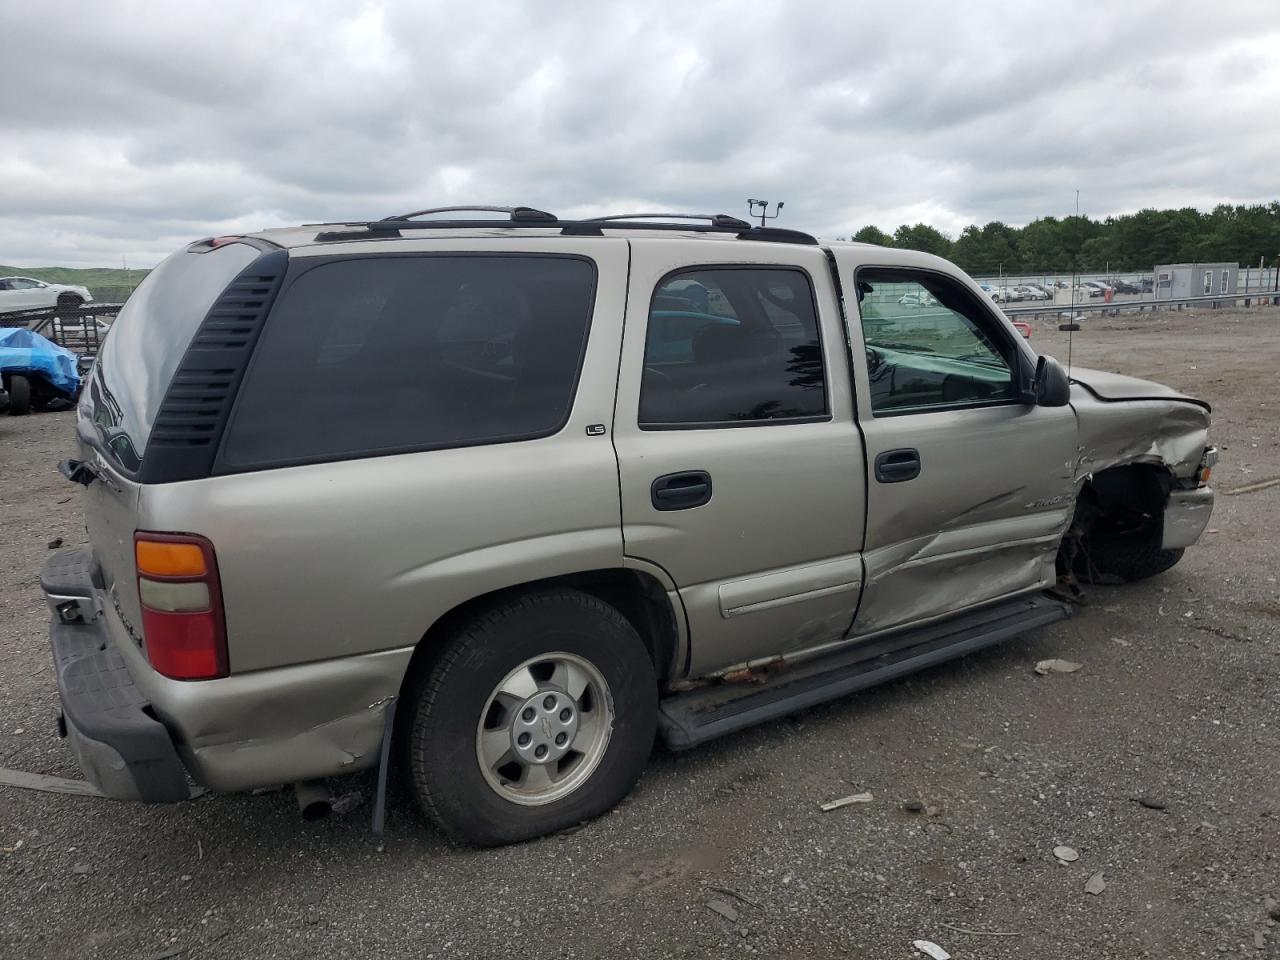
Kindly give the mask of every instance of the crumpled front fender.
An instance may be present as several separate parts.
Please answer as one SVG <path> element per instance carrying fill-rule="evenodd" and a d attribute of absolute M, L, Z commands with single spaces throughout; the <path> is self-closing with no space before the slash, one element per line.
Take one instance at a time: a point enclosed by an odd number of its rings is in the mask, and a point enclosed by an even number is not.
<path fill-rule="evenodd" d="M 1072 405 L 1077 412 L 1079 440 L 1074 470 L 1077 481 L 1112 467 L 1133 463 L 1161 464 L 1179 479 L 1193 477 L 1207 445 L 1210 416 L 1207 406 L 1170 392 L 1170 397 L 1124 400 L 1105 400 L 1081 384 L 1072 384 Z"/>

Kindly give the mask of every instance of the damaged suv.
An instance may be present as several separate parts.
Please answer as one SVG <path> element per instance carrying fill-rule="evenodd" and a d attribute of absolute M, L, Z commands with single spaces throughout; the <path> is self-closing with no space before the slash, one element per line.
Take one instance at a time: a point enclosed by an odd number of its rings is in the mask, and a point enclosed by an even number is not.
<path fill-rule="evenodd" d="M 612 808 L 639 779 L 657 734 L 678 749 L 867 687 L 1069 616 L 1069 606 L 1049 592 L 1061 577 L 1140 579 L 1168 569 L 1199 536 L 1212 509 L 1208 405 L 1151 382 L 1061 366 L 1037 354 L 970 277 L 935 256 L 752 226 L 729 216 L 652 215 L 568 221 L 528 208 L 503 209 L 498 220 L 450 207 L 369 222 L 308 226 L 194 242 L 153 269 L 122 311 L 83 392 L 76 424 L 81 453 L 61 469 L 82 484 L 90 545 L 56 554 L 43 571 L 65 731 L 87 777 L 109 796 L 162 803 L 188 797 L 191 781 L 217 792 L 315 780 L 397 763 L 423 811 L 452 836 L 481 846 L 517 841 L 578 823 Z"/>

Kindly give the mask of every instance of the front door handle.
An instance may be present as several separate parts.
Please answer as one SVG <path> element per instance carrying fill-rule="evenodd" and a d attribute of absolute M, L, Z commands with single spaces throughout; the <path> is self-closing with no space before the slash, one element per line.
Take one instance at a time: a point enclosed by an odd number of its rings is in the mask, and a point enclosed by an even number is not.
<path fill-rule="evenodd" d="M 705 471 L 684 471 L 661 476 L 655 479 L 651 486 L 651 501 L 654 508 L 660 511 L 670 511 L 688 509 L 706 504 L 712 498 L 712 483 L 710 475 Z"/>
<path fill-rule="evenodd" d="M 880 453 L 875 460 L 875 476 L 878 482 L 891 483 L 908 481 L 918 476 L 921 471 L 921 462 L 918 450 L 911 448 L 900 448 Z"/>

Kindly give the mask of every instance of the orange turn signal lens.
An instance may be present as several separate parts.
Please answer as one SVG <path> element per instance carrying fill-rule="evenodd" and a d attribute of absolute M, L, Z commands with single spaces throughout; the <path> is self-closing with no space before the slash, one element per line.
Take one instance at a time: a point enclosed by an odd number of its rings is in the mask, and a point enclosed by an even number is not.
<path fill-rule="evenodd" d="M 140 539 L 135 540 L 135 550 L 137 569 L 140 574 L 167 577 L 201 577 L 207 575 L 208 571 L 203 550 L 198 545 L 190 543 L 177 543 Z"/>

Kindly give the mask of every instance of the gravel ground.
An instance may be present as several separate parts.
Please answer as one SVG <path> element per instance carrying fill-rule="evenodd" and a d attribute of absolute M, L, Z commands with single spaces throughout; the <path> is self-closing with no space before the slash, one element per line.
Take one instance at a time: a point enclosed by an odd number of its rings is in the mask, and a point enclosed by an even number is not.
<path fill-rule="evenodd" d="M 638 789 L 617 811 L 576 832 L 493 852 L 452 848 L 395 792 L 383 843 L 368 833 L 369 801 L 324 823 L 302 823 L 289 792 L 207 797 L 166 808 L 0 788 L 0 956 L 89 958 L 386 956 L 663 957 L 722 956 L 908 958 L 918 937 L 938 942 L 957 958 L 1280 956 L 1277 859 L 1280 854 L 1280 555 L 1276 537 L 1280 487 L 1219 498 L 1209 534 L 1173 571 L 1139 586 L 1090 589 L 1087 606 L 1066 623 L 869 692 L 677 756 L 658 749 Z M 78 499 L 52 468 L 71 448 L 70 414 L 0 419 L 0 643 L 0 766 L 78 778 L 75 761 L 51 728 L 56 695 L 37 576 L 51 538 L 84 541 Z M 1092 321 L 1074 340 L 1075 361 L 1161 380 L 1214 403 L 1219 493 L 1280 475 L 1279 310 L 1168 312 Z M 1032 343 L 1065 359 L 1065 336 L 1047 321 L 1037 324 Z M 1077 673 L 1036 676 L 1033 663 L 1054 656 L 1081 662 Z M 823 814 L 818 802 L 867 790 L 875 800 Z M 334 783 L 335 790 L 371 794 L 369 776 Z M 1058 844 L 1079 852 L 1071 864 L 1054 859 Z M 1100 871 L 1107 887 L 1087 894 L 1085 883 Z"/>

